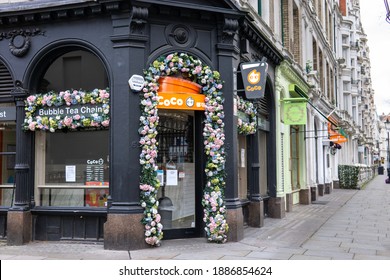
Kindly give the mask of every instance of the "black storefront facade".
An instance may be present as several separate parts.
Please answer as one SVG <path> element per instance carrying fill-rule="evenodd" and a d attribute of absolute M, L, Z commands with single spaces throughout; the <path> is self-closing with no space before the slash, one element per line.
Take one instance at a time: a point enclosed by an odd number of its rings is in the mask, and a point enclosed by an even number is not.
<path fill-rule="evenodd" d="M 8 198 L 1 206 L 1 233 L 10 245 L 19 245 L 34 240 L 63 240 L 104 241 L 105 249 L 128 249 L 145 248 L 145 226 L 140 222 L 144 217 L 144 210 L 140 203 L 140 179 L 141 175 L 140 154 L 140 94 L 130 89 L 128 81 L 132 75 L 144 76 L 144 70 L 160 58 L 175 53 L 181 53 L 201 61 L 211 69 L 219 71 L 223 83 L 225 148 L 226 154 L 224 203 L 227 209 L 226 219 L 229 226 L 228 241 L 237 241 L 243 238 L 244 225 L 262 227 L 265 213 L 277 217 L 275 208 L 282 207 L 276 198 L 276 164 L 274 96 L 274 70 L 281 60 L 281 55 L 255 29 L 246 13 L 226 1 L 151 1 L 61 1 L 55 7 L 47 1 L 37 1 L 40 5 L 26 3 L 23 10 L 17 8 L 16 4 L 4 4 L 8 8 L 1 10 L 0 62 L 7 79 L 2 79 L 2 97 L 0 107 L 11 107 L 15 112 L 14 120 L 0 121 L 6 127 L 13 123 L 10 133 L 14 133 L 14 143 L 3 144 L 10 150 L 2 149 L 3 157 L 15 156 L 15 163 L 3 177 L 15 177 L 8 181 Z M 207 161 L 202 134 L 204 127 L 204 112 L 200 110 L 174 110 L 159 108 L 160 125 L 159 138 L 160 143 L 157 167 L 164 177 L 164 197 L 170 197 L 160 207 L 164 228 L 164 238 L 181 238 L 205 236 L 202 205 L 203 187 L 207 180 L 204 170 Z M 58 126 L 55 132 L 39 129 L 40 123 L 34 123 L 34 128 L 24 129 L 26 116 L 26 100 L 32 96 L 51 91 L 57 92 L 74 89 L 74 97 L 83 96 L 82 89 L 89 93 L 98 88 L 97 96 L 110 102 L 84 107 L 74 107 L 72 118 L 76 119 L 77 112 L 84 110 L 92 114 L 109 109 L 109 123 L 96 129 L 64 129 Z M 269 67 L 265 97 L 260 103 L 261 123 L 257 133 L 238 137 L 234 93 L 240 94 L 238 66 L 243 62 L 259 60 L 267 57 Z M 60 111 L 43 111 L 42 114 L 60 115 Z M 261 161 L 268 166 L 263 172 Z"/>

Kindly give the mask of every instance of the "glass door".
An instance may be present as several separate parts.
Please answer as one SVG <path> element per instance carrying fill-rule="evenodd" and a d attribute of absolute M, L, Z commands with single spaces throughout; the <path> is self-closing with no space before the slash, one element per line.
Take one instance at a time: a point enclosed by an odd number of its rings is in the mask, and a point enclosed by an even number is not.
<path fill-rule="evenodd" d="M 164 227 L 164 238 L 178 238 L 197 234 L 199 226 L 197 211 L 198 207 L 197 202 L 196 187 L 197 183 L 196 172 L 194 122 L 194 111 L 164 110 L 159 109 L 158 144 L 158 175 L 161 185 L 159 193 L 159 212 L 162 218 L 162 223 Z"/>

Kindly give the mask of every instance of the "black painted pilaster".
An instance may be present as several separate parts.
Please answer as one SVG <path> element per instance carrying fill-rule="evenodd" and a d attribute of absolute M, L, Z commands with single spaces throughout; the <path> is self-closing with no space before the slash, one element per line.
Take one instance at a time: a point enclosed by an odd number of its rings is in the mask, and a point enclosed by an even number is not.
<path fill-rule="evenodd" d="M 224 86 L 223 91 L 225 99 L 224 107 L 225 113 L 225 142 L 226 158 L 225 169 L 227 177 L 226 178 L 225 201 L 227 209 L 227 221 L 229 225 L 228 241 L 238 241 L 243 239 L 243 219 L 242 206 L 238 196 L 238 147 L 237 116 L 234 115 L 235 109 L 235 104 L 236 76 L 235 72 L 239 63 L 239 51 L 237 39 L 237 33 L 239 24 L 237 19 L 225 17 L 224 24 L 220 36 L 220 41 L 217 45 L 218 65 L 222 80 L 224 81 Z"/>
<path fill-rule="evenodd" d="M 110 176 L 111 180 L 110 189 L 111 201 L 109 211 L 111 213 L 142 213 L 143 209 L 139 205 L 139 184 L 140 170 L 139 159 L 140 151 L 138 142 L 140 137 L 138 136 L 140 110 L 138 94 L 131 92 L 128 83 L 129 78 L 134 74 L 142 75 L 145 67 L 145 50 L 148 37 L 143 34 L 144 32 L 148 10 L 144 7 L 133 7 L 130 12 L 112 16 L 113 32 L 111 38 L 115 60 L 113 71 L 113 86 L 111 96 L 111 124 L 110 128 L 111 140 L 110 150 L 111 158 L 111 172 Z"/>
<path fill-rule="evenodd" d="M 19 81 L 15 81 L 15 87 L 11 93 L 15 99 L 16 107 L 16 147 L 15 170 L 15 191 L 14 202 L 7 215 L 7 245 L 22 245 L 32 240 L 32 216 L 29 208 L 34 204 L 33 195 L 33 190 L 34 182 L 32 166 L 33 158 L 33 136 L 31 132 L 26 132 L 22 131 L 22 124 L 25 118 L 24 101 L 28 94 L 28 91 L 24 89 L 22 83 Z"/>
<path fill-rule="evenodd" d="M 112 38 L 114 58 L 113 66 L 113 86 L 111 96 L 110 155 L 111 153 L 110 194 L 111 198 L 108 210 L 107 221 L 104 226 L 104 249 L 129 250 L 146 248 L 147 244 L 144 240 L 144 228 L 141 222 L 143 215 L 143 209 L 139 204 L 140 196 L 139 184 L 141 168 L 139 161 L 140 152 L 139 135 L 140 99 L 138 93 L 133 93 L 129 87 L 128 80 L 134 74 L 142 75 L 145 67 L 147 43 L 149 39 L 146 34 L 146 26 L 148 15 L 148 6 L 133 6 L 130 11 L 112 16 L 113 32 Z"/>
<path fill-rule="evenodd" d="M 25 132 L 21 129 L 25 116 L 25 105 L 24 101 L 28 94 L 28 91 L 23 88 L 21 82 L 16 81 L 15 86 L 11 93 L 15 99 L 16 107 L 16 147 L 15 170 L 15 178 L 16 186 L 14 199 L 14 203 L 10 210 L 13 211 L 25 211 L 30 208 L 30 204 L 33 200 L 32 193 L 33 195 L 33 179 L 31 167 L 32 163 L 32 132 Z"/>
<path fill-rule="evenodd" d="M 236 93 L 235 82 L 236 77 L 235 72 L 239 63 L 239 50 L 237 46 L 238 44 L 235 37 L 237 35 L 238 25 L 238 21 L 235 19 L 225 18 L 224 24 L 221 37 L 221 42 L 217 45 L 218 55 L 218 64 L 221 77 L 224 82 L 223 92 L 225 100 L 224 104 L 225 116 L 225 143 L 226 157 L 225 170 L 227 175 L 226 180 L 225 199 L 227 208 L 236 208 L 241 207 L 238 197 L 238 180 L 237 167 L 238 159 L 237 116 L 234 115 L 234 97 Z"/>

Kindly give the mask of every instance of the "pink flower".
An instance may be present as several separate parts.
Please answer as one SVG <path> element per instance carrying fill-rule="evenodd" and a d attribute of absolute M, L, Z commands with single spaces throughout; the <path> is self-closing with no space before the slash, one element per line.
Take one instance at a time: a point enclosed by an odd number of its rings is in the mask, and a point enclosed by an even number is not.
<path fill-rule="evenodd" d="M 30 95 L 27 99 L 28 102 L 31 103 L 35 101 L 36 99 L 36 97 L 32 95 Z"/>
<path fill-rule="evenodd" d="M 144 191 L 149 191 L 151 188 L 151 186 L 147 184 L 142 184 L 141 186 L 140 184 L 140 189 Z"/>
<path fill-rule="evenodd" d="M 196 66 L 195 68 L 195 72 L 196 74 L 201 73 L 202 67 L 200 66 Z"/>
<path fill-rule="evenodd" d="M 109 93 L 105 90 L 99 90 L 99 94 L 100 98 L 105 99 L 103 98 L 108 98 L 109 97 Z"/>
<path fill-rule="evenodd" d="M 73 119 L 72 121 L 72 118 L 66 117 L 64 119 L 64 125 L 69 127 L 72 123 Z"/>
<path fill-rule="evenodd" d="M 29 125 L 29 129 L 32 131 L 35 131 L 35 125 L 36 123 L 35 122 L 31 122 Z"/>
<path fill-rule="evenodd" d="M 80 120 L 81 116 L 80 118 L 80 114 L 79 116 L 78 114 L 73 117 L 75 120 Z"/>
<path fill-rule="evenodd" d="M 110 120 L 105 120 L 102 122 L 102 126 L 107 127 L 109 126 Z"/>

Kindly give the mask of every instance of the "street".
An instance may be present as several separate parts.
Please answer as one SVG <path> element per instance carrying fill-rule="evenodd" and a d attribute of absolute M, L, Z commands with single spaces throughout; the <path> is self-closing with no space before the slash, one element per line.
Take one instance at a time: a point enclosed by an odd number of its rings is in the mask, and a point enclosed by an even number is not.
<path fill-rule="evenodd" d="M 6 246 L 5 241 L 0 244 L 0 260 L 35 260 L 58 259 L 76 260 L 80 259 L 89 260 L 122 260 L 131 259 L 135 260 L 156 259 L 189 260 L 193 259 L 202 260 L 212 259 L 231 260 L 338 260 L 371 260 L 375 259 L 390 260 L 390 185 L 385 183 L 385 175 L 378 175 L 361 190 L 351 190 L 335 189 L 329 194 L 322 196 L 310 205 L 295 205 L 292 212 L 286 214 L 286 218 L 280 219 L 266 218 L 264 228 L 245 228 L 245 238 L 239 242 L 228 242 L 224 244 L 207 243 L 205 238 L 170 240 L 165 240 L 161 247 L 134 251 L 126 251 L 104 250 L 102 243 L 80 243 L 39 241 L 20 246 Z"/>

